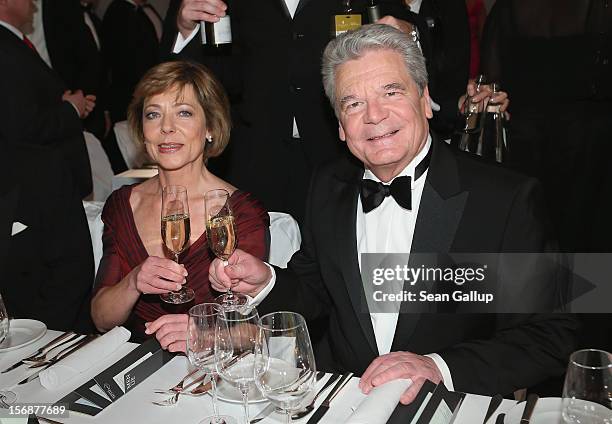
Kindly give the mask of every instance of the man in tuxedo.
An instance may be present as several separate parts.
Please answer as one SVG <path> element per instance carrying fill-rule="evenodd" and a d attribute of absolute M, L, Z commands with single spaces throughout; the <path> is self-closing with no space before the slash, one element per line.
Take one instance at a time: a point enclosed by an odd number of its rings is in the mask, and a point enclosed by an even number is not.
<path fill-rule="evenodd" d="M 87 117 L 95 105 L 91 98 L 87 98 L 81 91 L 69 92 L 59 77 L 41 58 L 30 41 L 23 35 L 31 29 L 34 6 L 31 0 L 0 0 L 0 90 L 3 94 L 3 100 L 0 104 L 0 115 L 2 122 L 0 129 L 0 138 L 13 142 L 43 145 L 59 149 L 72 173 L 73 185 L 82 198 L 92 192 L 91 170 L 82 130 L 81 118 Z"/>
<path fill-rule="evenodd" d="M 411 253 L 439 253 L 544 252 L 550 243 L 538 184 L 532 179 L 486 163 L 436 140 L 429 132 L 428 119 L 432 117 L 424 58 L 410 37 L 388 25 L 371 25 L 341 36 L 329 44 L 323 56 L 323 82 L 339 121 L 339 134 L 354 157 L 337 159 L 319 168 L 311 183 L 300 251 L 293 256 L 287 269 L 274 268 L 238 249 L 225 268 L 218 260 L 211 264 L 210 276 L 213 288 L 222 291 L 229 287 L 254 297 L 260 313 L 287 309 L 303 314 L 309 322 L 321 316 L 329 316 L 329 328 L 316 356 L 321 369 L 349 370 L 361 375 L 360 388 L 367 393 L 374 387 L 398 378 L 411 378 L 414 383 L 401 398 L 402 403 L 410 403 L 426 378 L 454 390 L 485 394 L 507 394 L 563 372 L 572 348 L 576 322 L 568 316 L 537 313 L 531 315 L 416 313 L 409 302 L 403 302 L 399 313 L 375 313 L 363 308 L 366 288 L 360 274 L 364 253 Z"/>
<path fill-rule="evenodd" d="M 0 192 L 0 272 L 2 276 L 0 289 L 10 317 L 42 320 L 50 329 L 90 331 L 88 308 L 94 269 L 92 247 L 85 213 L 79 197 L 75 195 L 72 180 L 62 159 L 55 151 L 44 147 L 15 144 L 5 141 L 3 145 L 4 162 L 0 169 L 0 175 L 3 182 Z"/>
<path fill-rule="evenodd" d="M 302 223 L 305 209 L 305 199 L 312 171 L 318 164 L 346 152 L 344 146 L 337 138 L 337 125 L 332 111 L 328 106 L 322 89 L 319 66 L 322 51 L 331 37 L 330 25 L 334 14 L 339 13 L 341 2 L 337 0 L 298 0 L 236 1 L 230 3 L 233 40 L 231 50 L 202 46 L 198 29 L 200 20 L 214 22 L 225 13 L 226 3 L 220 0 L 174 0 L 169 6 L 161 50 L 171 54 L 169 58 L 194 60 L 206 65 L 219 77 L 230 96 L 233 107 L 233 121 L 232 140 L 222 164 L 211 161 L 218 173 L 227 177 L 234 185 L 252 193 L 263 202 L 267 209 L 289 213 Z M 378 0 L 382 14 L 402 18 L 406 12 L 399 0 Z M 362 22 L 366 22 L 365 6 L 370 3 L 365 0 L 355 0 L 350 3 L 357 13 L 363 12 Z"/>
<path fill-rule="evenodd" d="M 113 0 L 106 11 L 103 18 L 102 33 L 103 54 L 108 68 L 110 82 L 108 100 L 108 105 L 112 122 L 125 121 L 127 114 L 127 108 L 131 100 L 133 91 L 136 85 L 148 69 L 158 62 L 158 52 L 162 29 L 162 21 L 155 9 L 144 0 Z"/>

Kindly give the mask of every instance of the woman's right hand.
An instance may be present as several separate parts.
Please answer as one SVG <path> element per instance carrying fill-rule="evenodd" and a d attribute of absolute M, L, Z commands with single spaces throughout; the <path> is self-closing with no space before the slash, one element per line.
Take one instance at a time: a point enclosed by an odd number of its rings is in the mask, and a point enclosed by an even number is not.
<path fill-rule="evenodd" d="M 179 290 L 186 281 L 188 273 L 184 266 L 169 259 L 153 256 L 149 256 L 144 262 L 132 270 L 131 286 L 141 294 L 160 294 L 169 292 Z"/>

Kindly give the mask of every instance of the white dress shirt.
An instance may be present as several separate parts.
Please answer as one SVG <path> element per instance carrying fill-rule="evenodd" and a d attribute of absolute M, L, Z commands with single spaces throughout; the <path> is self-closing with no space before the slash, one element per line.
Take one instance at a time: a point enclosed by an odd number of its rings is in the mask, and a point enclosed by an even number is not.
<path fill-rule="evenodd" d="M 85 23 L 87 26 L 93 37 L 98 51 L 100 51 L 101 47 L 101 46 L 98 34 L 94 24 L 88 12 L 84 11 L 83 14 Z"/>

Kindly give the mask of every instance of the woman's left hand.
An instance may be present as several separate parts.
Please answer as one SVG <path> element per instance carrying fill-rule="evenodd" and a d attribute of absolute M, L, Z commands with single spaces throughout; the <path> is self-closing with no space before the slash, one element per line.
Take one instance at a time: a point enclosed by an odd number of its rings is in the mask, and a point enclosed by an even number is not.
<path fill-rule="evenodd" d="M 167 349 L 170 352 L 186 352 L 186 341 L 188 321 L 188 314 L 166 314 L 153 321 L 145 323 L 146 330 L 145 331 L 146 334 L 151 334 L 155 333 L 155 336 L 161 345 L 163 349 Z"/>

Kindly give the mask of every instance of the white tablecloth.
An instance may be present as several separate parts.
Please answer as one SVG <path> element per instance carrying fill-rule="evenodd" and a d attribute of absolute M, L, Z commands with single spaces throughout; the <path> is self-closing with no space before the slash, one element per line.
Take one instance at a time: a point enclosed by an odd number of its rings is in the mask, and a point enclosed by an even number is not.
<path fill-rule="evenodd" d="M 153 390 L 159 388 L 167 388 L 177 383 L 187 373 L 187 359 L 183 357 L 175 357 L 167 364 L 95 417 L 88 416 L 72 412 L 69 417 L 56 420 L 68 424 L 109 423 L 127 423 L 165 424 L 169 423 L 196 424 L 204 417 L 212 414 L 211 400 L 209 396 L 194 397 L 182 396 L 178 404 L 172 407 L 160 407 L 152 405 L 150 401 L 164 399 L 164 396 L 154 394 Z M 55 402 L 99 373 L 134 349 L 137 345 L 130 342 L 106 358 L 100 358 L 100 362 L 86 373 L 71 381 L 69 385 L 57 391 L 48 391 L 41 386 L 39 378 L 24 385 L 13 386 L 19 381 L 28 375 L 23 366 L 5 374 L 0 374 L 0 389 L 10 389 L 19 395 L 17 402 L 26 403 Z M 341 424 L 352 412 L 352 408 L 358 405 L 363 396 L 357 387 L 358 379 L 354 377 L 342 392 L 335 398 L 329 411 L 319 423 L 324 424 Z M 482 423 L 490 398 L 483 396 L 467 394 L 455 424 L 469 424 Z M 19 360 L 32 354 L 40 347 L 61 333 L 49 330 L 42 339 L 26 347 L 13 351 L 0 353 L 0 370 L 3 370 Z M 234 416 L 242 422 L 242 405 L 219 402 L 220 412 Z M 284 416 L 274 413 L 259 423 L 263 424 L 283 423 Z M 250 413 L 252 418 L 267 405 L 265 402 L 250 405 Z M 496 413 L 505 413 L 516 403 L 505 399 Z M 305 424 L 309 416 L 293 423 Z M 16 420 L 10 423 L 17 424 Z"/>

